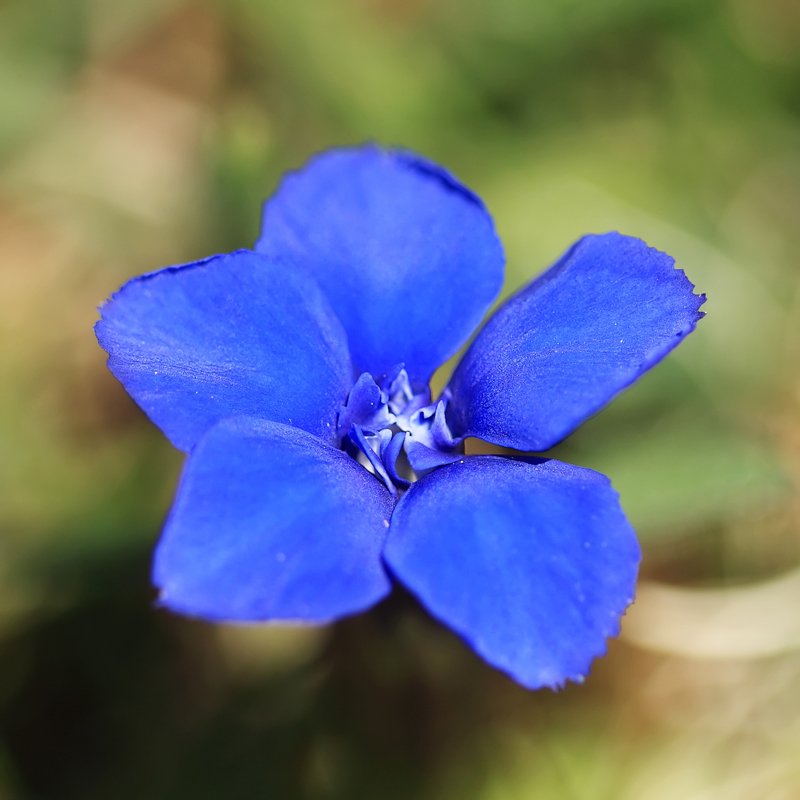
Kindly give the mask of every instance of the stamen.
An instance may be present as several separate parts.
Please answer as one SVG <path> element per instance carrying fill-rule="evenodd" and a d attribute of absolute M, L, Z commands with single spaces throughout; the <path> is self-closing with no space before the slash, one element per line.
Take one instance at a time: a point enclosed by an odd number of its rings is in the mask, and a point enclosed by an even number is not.
<path fill-rule="evenodd" d="M 408 487 L 417 477 L 437 467 L 460 459 L 463 451 L 461 440 L 454 439 L 446 423 L 446 406 L 449 399 L 445 394 L 437 403 L 432 403 L 428 386 L 416 392 L 402 364 L 397 366 L 378 382 L 368 373 L 362 373 L 355 382 L 339 415 L 337 425 L 340 446 L 356 458 L 367 469 L 378 477 L 392 494 L 397 494 Z M 405 468 L 398 464 L 404 451 L 406 458 L 402 458 Z"/>

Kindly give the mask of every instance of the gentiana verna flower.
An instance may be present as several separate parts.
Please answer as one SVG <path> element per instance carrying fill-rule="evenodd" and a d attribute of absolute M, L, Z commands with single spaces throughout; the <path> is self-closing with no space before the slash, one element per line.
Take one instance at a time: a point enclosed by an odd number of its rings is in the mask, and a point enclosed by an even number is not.
<path fill-rule="evenodd" d="M 502 288 L 505 255 L 481 199 L 442 168 L 413 154 L 369 146 L 325 152 L 285 179 L 263 210 L 262 230 L 255 247 L 153 272 L 129 281 L 103 306 L 96 331 L 112 372 L 155 424 L 189 456 L 155 556 L 153 575 L 164 607 L 208 620 L 327 622 L 369 608 L 400 582 L 437 618 L 462 636 L 484 659 L 530 689 L 582 680 L 633 599 L 641 551 L 607 477 L 587 469 L 540 457 L 464 455 L 464 440 L 471 437 L 519 451 L 539 453 L 552 447 L 668 353 L 695 327 L 703 299 L 671 258 L 635 238 L 615 233 L 586 236 L 571 246 L 549 269 L 502 305 L 474 338 L 441 395 L 433 399 L 428 385 L 433 372 L 464 345 Z"/>

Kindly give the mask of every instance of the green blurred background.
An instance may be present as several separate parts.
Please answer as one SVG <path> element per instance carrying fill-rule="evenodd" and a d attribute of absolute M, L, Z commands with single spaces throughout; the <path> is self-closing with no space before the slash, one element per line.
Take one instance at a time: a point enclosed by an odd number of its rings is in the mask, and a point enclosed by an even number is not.
<path fill-rule="evenodd" d="M 0 799 L 337 798 L 674 800 L 800 798 L 800 281 L 800 126 L 800 6 L 787 0 L 471 0 L 341 0 L 330 2 L 143 0 L 4 0 L 0 13 Z M 154 611 L 147 564 L 180 469 L 180 458 L 108 374 L 91 330 L 98 303 L 132 274 L 253 243 L 261 204 L 282 174 L 322 148 L 367 139 L 413 148 L 446 165 L 485 198 L 508 250 L 508 292 L 526 282 L 582 233 L 620 228 L 670 252 L 709 299 L 705 321 L 677 352 L 558 449 L 557 456 L 610 474 L 643 541 L 645 557 L 638 601 L 584 687 L 528 694 L 494 671 L 402 595 L 366 615 L 323 629 L 216 627 Z"/>

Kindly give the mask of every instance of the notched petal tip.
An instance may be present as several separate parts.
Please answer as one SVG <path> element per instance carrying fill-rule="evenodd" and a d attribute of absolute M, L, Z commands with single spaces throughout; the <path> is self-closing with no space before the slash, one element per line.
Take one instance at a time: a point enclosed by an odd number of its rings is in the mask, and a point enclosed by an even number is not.
<path fill-rule="evenodd" d="M 120 287 L 98 306 L 98 311 L 102 312 L 107 307 L 112 306 L 114 302 L 126 294 L 130 287 L 160 279 L 164 276 L 204 268 L 220 260 L 240 257 L 261 258 L 253 249 L 240 248 L 229 253 L 218 253 L 190 262 L 170 265 L 149 271 L 133 277 L 124 282 Z"/>
<path fill-rule="evenodd" d="M 473 202 L 491 218 L 490 214 L 483 200 L 473 191 L 456 178 L 454 174 L 437 164 L 409 150 L 402 148 L 390 148 L 384 151 L 387 155 L 397 158 L 403 162 L 410 168 L 415 170 L 428 177 L 436 179 L 446 188 Z M 498 244 L 502 249 L 502 244 L 498 238 Z"/>

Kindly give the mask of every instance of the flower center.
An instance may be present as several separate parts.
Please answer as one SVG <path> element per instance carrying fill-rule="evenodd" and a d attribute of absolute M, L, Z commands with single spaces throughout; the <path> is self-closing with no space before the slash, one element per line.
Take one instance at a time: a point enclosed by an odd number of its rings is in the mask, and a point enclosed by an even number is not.
<path fill-rule="evenodd" d="M 454 439 L 447 425 L 445 414 L 448 398 L 445 393 L 437 402 L 432 403 L 429 387 L 415 391 L 403 366 L 399 365 L 377 381 L 370 373 L 362 373 L 353 386 L 338 416 L 337 429 L 340 446 L 385 483 L 390 492 L 397 494 L 420 476 L 437 467 L 460 459 L 463 449 L 461 440 Z"/>

